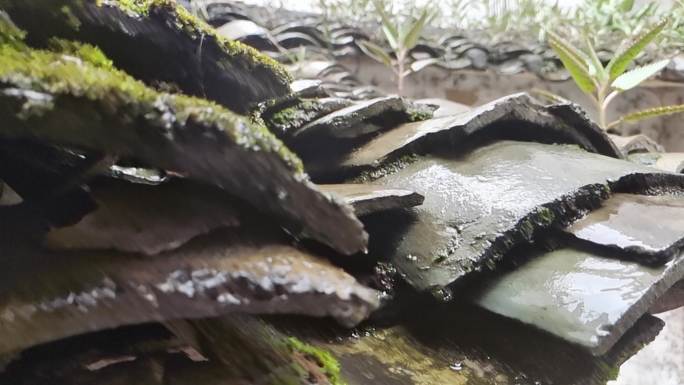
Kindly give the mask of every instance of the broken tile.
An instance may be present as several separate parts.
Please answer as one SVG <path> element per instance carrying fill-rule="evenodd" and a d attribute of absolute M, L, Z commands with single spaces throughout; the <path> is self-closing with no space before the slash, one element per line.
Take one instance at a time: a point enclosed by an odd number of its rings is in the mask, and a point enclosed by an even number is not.
<path fill-rule="evenodd" d="M 90 184 L 89 191 L 98 208 L 86 215 L 77 223 L 70 226 L 51 229 L 46 236 L 46 245 L 51 249 L 74 250 L 105 250 L 109 249 L 151 255 L 177 248 L 196 236 L 207 233 L 219 227 L 235 227 L 240 224 L 239 210 L 243 205 L 215 188 L 182 180 L 175 180 L 155 186 L 108 180 Z"/>
<path fill-rule="evenodd" d="M 684 197 L 671 195 L 651 196 L 628 194 L 616 194 L 604 201 L 601 207 L 595 210 L 566 228 L 565 231 L 579 239 L 596 244 L 611 247 L 633 255 L 634 259 L 639 262 L 652 262 L 663 263 L 679 252 L 684 244 Z"/>
<path fill-rule="evenodd" d="M 321 317 L 330 316 L 347 326 L 356 325 L 378 307 L 378 293 L 357 283 L 355 278 L 321 258 L 283 243 L 279 240 L 255 235 L 255 230 L 240 232 L 231 230 L 217 232 L 196 239 L 176 250 L 148 258 L 110 252 L 53 253 L 34 251 L 14 256 L 16 260 L 6 259 L 0 284 L 0 354 L 83 333 L 135 324 L 183 318 L 187 319 L 213 317 L 230 313 L 271 314 L 302 314 Z"/>
<path fill-rule="evenodd" d="M 603 131 L 593 123 L 574 105 L 566 105 L 545 107 L 537 103 L 526 94 L 514 94 L 456 115 L 431 119 L 419 122 L 404 124 L 380 135 L 354 151 L 341 162 L 342 168 L 373 168 L 389 159 L 395 159 L 411 153 L 425 153 L 435 150 L 447 150 L 457 145 L 461 145 L 469 137 L 488 133 L 492 138 L 538 141 L 546 143 L 559 143 L 576 144 L 589 151 L 613 157 L 620 157 L 621 153 Z M 505 122 L 505 127 L 497 127 L 496 123 Z"/>
<path fill-rule="evenodd" d="M 488 266 L 493 268 L 496 261 L 516 244 L 530 240 L 534 232 L 554 224 L 568 223 L 580 217 L 586 210 L 598 207 L 603 199 L 607 198 L 611 187 L 617 189 L 642 189 L 665 183 L 683 184 L 684 178 L 673 174 L 660 174 L 655 170 L 626 161 L 586 152 L 574 146 L 505 141 L 499 141 L 459 156 L 449 157 L 432 155 L 408 160 L 403 164 L 369 173 L 367 179 L 380 186 L 414 191 L 426 197 L 424 203 L 403 214 L 392 214 L 394 218 L 382 217 L 366 224 L 369 233 L 373 234 L 371 248 L 377 255 L 387 256 L 410 283 L 419 290 L 440 289 L 452 284 L 472 271 Z M 391 233 L 383 230 L 389 220 L 396 224 Z"/>
<path fill-rule="evenodd" d="M 555 251 L 529 256 L 530 260 L 511 271 L 491 279 L 481 285 L 471 297 L 473 302 L 492 312 L 532 325 L 568 341 L 584 347 L 597 356 L 607 352 L 622 335 L 676 282 L 684 278 L 684 257 L 680 256 L 660 267 L 648 267 L 637 263 L 602 257 L 585 251 L 564 248 Z"/>
<path fill-rule="evenodd" d="M 336 184 L 334 185 L 318 185 L 319 189 L 324 192 L 335 195 L 353 207 L 357 216 L 362 216 L 376 212 L 394 209 L 411 207 L 421 205 L 425 198 L 419 194 L 412 191 L 396 189 L 389 189 L 367 184 Z"/>

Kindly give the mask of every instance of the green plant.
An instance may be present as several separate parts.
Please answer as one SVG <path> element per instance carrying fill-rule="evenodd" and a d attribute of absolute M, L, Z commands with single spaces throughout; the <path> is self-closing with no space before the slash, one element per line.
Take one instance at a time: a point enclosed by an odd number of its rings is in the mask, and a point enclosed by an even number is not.
<path fill-rule="evenodd" d="M 586 50 L 581 50 L 554 32 L 548 31 L 548 42 L 580 89 L 591 98 L 598 112 L 600 126 L 605 129 L 609 129 L 623 122 L 632 122 L 648 118 L 680 112 L 684 112 L 684 105 L 661 107 L 640 111 L 628 114 L 611 123 L 607 122 L 606 113 L 608 106 L 614 98 L 623 92 L 632 89 L 659 72 L 669 64 L 669 59 L 662 60 L 627 71 L 632 62 L 638 57 L 649 44 L 655 40 L 668 24 L 668 19 L 663 19 L 642 33 L 624 41 L 619 47 L 605 67 L 598 57 L 593 44 L 585 37 Z"/>
<path fill-rule="evenodd" d="M 417 44 L 426 25 L 435 14 L 429 7 L 423 7 L 420 11 L 420 15 L 416 18 L 407 17 L 402 19 L 399 15 L 389 16 L 380 2 L 374 1 L 376 11 L 381 18 L 382 30 L 385 39 L 393 51 L 393 57 L 385 51 L 385 49 L 370 41 L 364 41 L 360 43 L 360 47 L 367 55 L 391 69 L 395 76 L 397 86 L 397 90 L 400 95 L 403 93 L 405 76 L 418 71 L 435 62 L 435 59 L 428 59 L 411 62 L 409 53 Z"/>

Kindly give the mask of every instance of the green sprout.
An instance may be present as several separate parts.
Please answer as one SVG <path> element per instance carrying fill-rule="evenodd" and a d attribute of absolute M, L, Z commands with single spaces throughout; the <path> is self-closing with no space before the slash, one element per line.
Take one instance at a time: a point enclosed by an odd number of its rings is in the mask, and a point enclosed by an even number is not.
<path fill-rule="evenodd" d="M 669 19 L 663 19 L 644 32 L 624 41 L 619 47 L 610 61 L 604 66 L 598 57 L 593 45 L 587 37 L 585 40 L 586 51 L 580 49 L 554 32 L 547 31 L 549 45 L 555 52 L 579 88 L 590 97 L 598 112 L 599 118 L 599 125 L 604 129 L 610 129 L 624 122 L 634 122 L 646 119 L 680 112 L 684 112 L 684 105 L 658 107 L 627 114 L 608 124 L 606 114 L 607 108 L 616 96 L 637 86 L 658 73 L 670 63 L 669 59 L 662 60 L 627 71 L 633 61 L 638 57 L 649 44 L 655 40 L 668 24 Z"/>
<path fill-rule="evenodd" d="M 404 79 L 409 75 L 435 63 L 437 59 L 429 59 L 412 61 L 409 54 L 417 44 L 427 23 L 434 17 L 435 13 L 426 7 L 422 8 L 420 15 L 416 18 L 408 18 L 403 22 L 396 16 L 392 18 L 387 14 L 380 3 L 374 2 L 376 11 L 381 19 L 382 29 L 385 39 L 393 51 L 393 57 L 378 45 L 369 41 L 364 41 L 359 44 L 364 53 L 392 70 L 396 80 L 398 94 L 402 95 L 404 88 Z"/>

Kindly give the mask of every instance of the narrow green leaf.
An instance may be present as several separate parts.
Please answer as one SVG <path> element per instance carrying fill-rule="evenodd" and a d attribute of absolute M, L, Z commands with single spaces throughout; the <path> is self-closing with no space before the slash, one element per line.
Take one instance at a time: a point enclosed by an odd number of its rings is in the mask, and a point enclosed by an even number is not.
<path fill-rule="evenodd" d="M 621 117 L 620 119 L 609 124 L 608 128 L 614 127 L 622 123 L 634 123 L 646 119 L 670 115 L 684 112 L 684 104 L 680 105 L 674 105 L 658 107 L 643 110 L 631 113 Z"/>
<path fill-rule="evenodd" d="M 669 22 L 667 17 L 656 24 L 650 29 L 643 33 L 623 43 L 607 66 L 607 69 L 610 75 L 610 79 L 613 80 L 622 74 L 623 74 L 630 64 L 643 50 L 649 43 L 653 41 Z"/>
<path fill-rule="evenodd" d="M 635 87 L 644 81 L 658 73 L 670 63 L 670 59 L 665 59 L 645 66 L 639 67 L 624 73 L 615 79 L 612 83 L 612 87 L 620 91 L 625 91 Z"/>
<path fill-rule="evenodd" d="M 399 51 L 398 37 L 392 32 L 396 30 L 393 26 L 388 24 L 383 21 L 382 29 L 386 39 L 388 42 L 390 46 L 394 51 Z"/>
<path fill-rule="evenodd" d="M 572 77 L 575 82 L 582 91 L 589 94 L 593 93 L 596 89 L 596 86 L 588 71 L 586 62 L 583 62 L 574 55 L 563 46 L 558 44 L 556 40 L 550 38 L 549 44 L 559 57 L 561 61 Z"/>
<path fill-rule="evenodd" d="M 359 46 L 364 53 L 375 60 L 389 67 L 393 66 L 391 57 L 387 54 L 383 48 L 369 41 L 360 41 Z"/>
<path fill-rule="evenodd" d="M 535 96 L 542 97 L 546 99 L 555 104 L 568 104 L 572 102 L 565 98 L 559 95 L 547 90 L 536 88 L 532 88 L 531 93 Z"/>
<path fill-rule="evenodd" d="M 593 68 L 593 72 L 592 74 L 592 68 L 590 68 L 589 74 L 599 79 L 602 84 L 606 79 L 607 81 L 608 76 L 607 72 L 603 66 L 592 44 L 589 39 L 585 37 L 585 43 L 589 52 L 590 63 Z"/>
<path fill-rule="evenodd" d="M 590 60 L 587 55 L 578 48 L 574 46 L 552 31 L 548 30 L 547 32 L 548 36 L 549 44 L 553 41 L 555 45 L 559 46 L 571 56 L 572 56 L 577 63 L 583 68 L 587 71 L 589 71 L 589 66 Z"/>
<path fill-rule="evenodd" d="M 419 17 L 408 30 L 405 36 L 402 36 L 403 49 L 409 50 L 416 46 L 418 40 L 422 34 L 424 28 L 427 21 L 430 17 L 430 12 L 426 9 L 424 9 Z"/>
<path fill-rule="evenodd" d="M 382 3 L 377 0 L 373 0 L 373 4 L 376 10 L 381 17 L 382 29 L 386 39 L 394 51 L 398 51 L 399 47 L 399 32 L 395 24 L 386 13 Z"/>

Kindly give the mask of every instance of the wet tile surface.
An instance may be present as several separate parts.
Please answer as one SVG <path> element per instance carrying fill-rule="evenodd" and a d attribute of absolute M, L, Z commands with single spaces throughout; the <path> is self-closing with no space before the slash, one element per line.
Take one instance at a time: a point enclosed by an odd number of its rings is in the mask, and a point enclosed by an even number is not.
<path fill-rule="evenodd" d="M 486 133 L 497 138 L 504 139 L 529 140 L 538 142 L 576 144 L 588 150 L 610 156 L 619 157 L 620 152 L 607 135 L 591 123 L 575 109 L 567 106 L 557 106 L 555 110 L 546 108 L 537 104 L 527 95 L 522 93 L 508 96 L 457 114 L 401 125 L 375 138 L 359 148 L 344 159 L 341 163 L 342 168 L 355 168 L 374 167 L 386 160 L 399 157 L 413 151 L 428 152 L 435 149 L 447 149 L 456 144 L 463 142 L 465 138 Z M 508 126 L 496 133 L 495 122 L 517 122 Z"/>
<path fill-rule="evenodd" d="M 425 202 L 405 215 L 403 228 L 394 229 L 387 237 L 374 236 L 377 255 L 388 256 L 410 283 L 420 289 L 448 286 L 471 271 L 493 263 L 515 244 L 529 240 L 534 229 L 546 227 L 557 221 L 572 221 L 585 206 L 596 207 L 607 194 L 607 183 L 635 173 L 649 173 L 653 170 L 632 163 L 585 152 L 576 147 L 507 141 L 501 141 L 477 149 L 462 157 L 455 159 L 433 156 L 421 157 L 395 173 L 377 179 L 373 183 L 389 188 L 407 189 L 425 196 Z M 399 218 L 377 220 L 376 224 L 367 224 L 369 233 L 382 232 L 389 222 L 398 224 Z"/>
<path fill-rule="evenodd" d="M 660 267 L 647 267 L 636 263 L 600 257 L 589 253 L 572 249 L 562 249 L 535 256 L 531 260 L 515 269 L 485 283 L 473 294 L 472 299 L 478 305 L 490 311 L 534 326 L 575 344 L 583 346 L 596 355 L 604 354 L 673 284 L 684 276 L 684 259 L 680 256 Z"/>
<path fill-rule="evenodd" d="M 580 239 L 596 244 L 619 249 L 634 254 L 637 261 L 654 261 L 663 262 L 679 251 L 684 238 L 684 197 L 668 195 L 660 196 L 648 196 L 628 194 L 615 194 L 603 203 L 602 207 L 590 213 L 564 230 Z"/>
<path fill-rule="evenodd" d="M 330 185 L 318 185 L 319 189 L 324 192 L 335 195 L 353 207 L 356 215 L 361 216 L 381 211 L 394 209 L 411 207 L 420 205 L 424 201 L 424 197 L 412 191 L 406 190 L 380 188 L 376 186 L 368 184 L 332 184 Z"/>
<path fill-rule="evenodd" d="M 353 326 L 365 319 L 378 305 L 378 296 L 375 291 L 359 284 L 354 277 L 324 259 L 291 246 L 276 236 L 257 236 L 255 229 L 239 231 L 228 229 L 197 238 L 182 247 L 155 257 L 138 258 L 134 255 L 109 252 L 50 253 L 39 251 L 31 251 L 5 259 L 0 279 L 0 355 L 74 335 L 128 325 L 177 319 L 189 319 L 215 317 L 231 313 L 272 314 L 283 313 L 334 317 L 346 326 Z M 269 231 L 265 224 L 258 228 L 262 235 Z"/>

